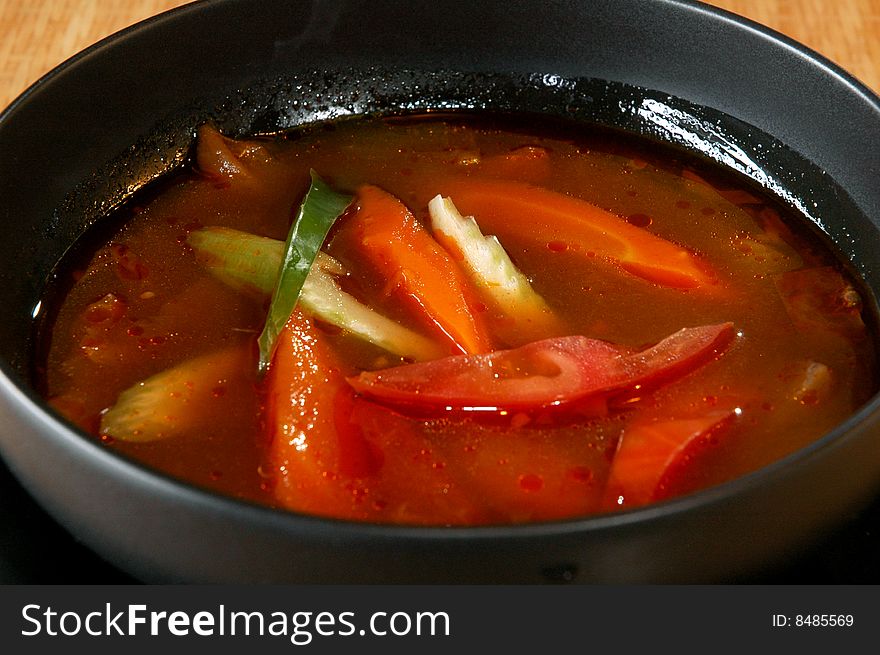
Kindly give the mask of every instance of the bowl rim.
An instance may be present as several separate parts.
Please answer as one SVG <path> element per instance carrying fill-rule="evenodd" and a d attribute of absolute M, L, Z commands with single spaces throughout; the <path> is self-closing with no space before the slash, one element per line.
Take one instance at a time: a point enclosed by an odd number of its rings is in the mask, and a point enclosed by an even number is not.
<path fill-rule="evenodd" d="M 742 30 L 753 33 L 768 41 L 777 43 L 807 62 L 823 70 L 841 83 L 853 90 L 880 114 L 880 89 L 875 91 L 834 61 L 810 47 L 775 29 L 727 9 L 699 0 L 622 0 L 636 4 L 651 2 L 667 5 L 711 17 Z M 191 0 L 184 4 L 165 10 L 111 33 L 67 58 L 46 72 L 26 87 L 0 111 L 0 124 L 6 121 L 7 114 L 12 113 L 31 95 L 82 60 L 90 57 L 135 33 L 146 30 L 189 13 L 200 13 L 218 6 L 246 3 L 250 0 Z M 507 0 L 507 2 L 517 2 L 520 0 Z"/>

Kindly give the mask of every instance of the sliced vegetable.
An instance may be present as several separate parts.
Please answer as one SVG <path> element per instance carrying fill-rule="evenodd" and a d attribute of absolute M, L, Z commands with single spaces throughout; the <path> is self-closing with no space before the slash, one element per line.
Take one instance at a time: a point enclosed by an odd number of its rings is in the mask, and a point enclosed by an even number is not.
<path fill-rule="evenodd" d="M 360 338 L 399 356 L 414 361 L 429 361 L 443 356 L 444 351 L 436 342 L 409 329 L 376 312 L 342 290 L 332 276 L 319 269 L 313 269 L 304 285 L 300 302 L 303 310 L 308 313 L 343 329 Z"/>
<path fill-rule="evenodd" d="M 230 402 L 229 394 L 225 393 L 225 388 L 231 378 L 237 377 L 237 371 L 248 364 L 250 357 L 246 349 L 238 348 L 209 354 L 185 361 L 174 367 L 161 372 L 129 388 L 120 394 L 115 404 L 102 415 L 100 422 L 100 433 L 120 440 L 134 442 L 149 442 L 184 435 L 201 425 L 222 410 L 223 404 Z"/>
<path fill-rule="evenodd" d="M 188 242 L 194 249 L 197 261 L 219 279 L 235 289 L 255 291 L 261 295 L 271 295 L 277 281 L 284 254 L 284 242 L 224 227 L 208 227 L 191 231 L 187 238 Z"/>
<path fill-rule="evenodd" d="M 265 326 L 258 340 L 260 356 L 259 367 L 263 373 L 270 364 L 278 336 L 294 309 L 308 274 L 330 228 L 351 202 L 352 197 L 334 192 L 316 173 L 311 171 L 311 185 L 300 207 L 286 241 L 281 271 L 274 289 Z"/>
<path fill-rule="evenodd" d="M 834 268 L 830 266 L 797 270 L 784 273 L 775 278 L 776 286 L 791 320 L 801 330 L 808 333 L 833 334 L 841 335 L 851 340 L 862 340 L 867 333 L 861 314 L 863 304 L 859 292 Z"/>
<path fill-rule="evenodd" d="M 732 422 L 736 415 L 734 411 L 717 411 L 695 418 L 646 421 L 631 424 L 624 430 L 615 453 L 606 487 L 603 504 L 608 509 L 618 509 L 643 505 L 656 500 L 662 491 L 663 479 L 672 468 L 682 464 L 693 447 Z"/>
<path fill-rule="evenodd" d="M 448 345 L 447 352 L 475 353 L 491 351 L 491 341 L 481 318 L 468 305 L 469 285 L 457 265 L 397 198 L 374 186 L 363 186 L 358 191 L 356 201 L 357 211 L 347 217 L 334 238 L 333 244 L 344 243 L 346 249 L 368 264 L 365 272 L 396 301 Z"/>
<path fill-rule="evenodd" d="M 364 372 L 347 380 L 357 392 L 367 397 L 397 406 L 435 409 L 531 409 L 583 400 L 592 395 L 615 392 L 661 382 L 673 376 L 687 373 L 721 352 L 734 336 L 732 323 L 681 329 L 652 347 L 639 352 L 603 341 L 577 336 L 546 339 L 511 350 L 497 351 L 489 354 L 453 356 L 430 362 L 401 366 L 373 372 Z"/>
<path fill-rule="evenodd" d="M 509 331 L 517 334 L 519 342 L 523 343 L 563 333 L 562 322 L 547 305 L 543 298 L 535 292 L 527 278 L 513 264 L 497 237 L 483 235 L 474 217 L 463 218 L 451 200 L 438 195 L 429 202 L 432 228 L 437 239 L 449 252 L 453 254 L 483 298 L 500 312 Z"/>
<path fill-rule="evenodd" d="M 310 322 L 299 310 L 295 310 L 281 333 L 273 364 L 265 380 L 267 429 L 271 437 L 268 462 L 275 477 L 275 495 L 284 506 L 290 509 L 326 515 L 338 512 L 341 517 L 351 516 L 354 497 L 333 478 L 339 473 L 342 443 L 338 439 L 334 423 L 335 405 L 348 391 L 335 356 Z M 356 442 L 347 444 L 349 449 L 365 447 Z"/>
<path fill-rule="evenodd" d="M 298 305 L 307 313 L 399 356 L 416 361 L 424 361 L 443 356 L 443 350 L 433 341 L 379 314 L 342 290 L 332 276 L 345 274 L 345 270 L 339 262 L 320 250 L 303 285 Z M 210 227 L 193 231 L 189 236 L 189 242 L 195 250 L 197 259 L 217 277 L 234 288 L 252 290 L 262 295 L 271 293 L 280 268 L 284 245 L 279 241 L 223 227 Z"/>
<path fill-rule="evenodd" d="M 468 523 L 479 519 L 474 508 L 477 503 L 462 492 L 431 453 L 431 445 L 407 419 L 376 405 L 355 399 L 351 388 L 345 383 L 335 356 L 300 311 L 296 309 L 281 336 L 275 359 L 266 380 L 267 426 L 272 437 L 269 448 L 268 469 L 275 481 L 274 492 L 279 503 L 289 509 L 318 515 L 361 520 L 406 523 Z"/>
<path fill-rule="evenodd" d="M 198 137 L 196 143 L 196 162 L 201 173 L 217 180 L 226 180 L 227 187 L 230 180 L 246 180 L 253 181 L 256 177 L 251 167 L 271 160 L 271 156 L 264 145 L 251 141 L 227 138 L 211 125 L 205 124 L 198 129 Z"/>
<path fill-rule="evenodd" d="M 443 186 L 444 194 L 454 198 L 463 214 L 479 216 L 482 228 L 502 237 L 509 234 L 526 234 L 546 243 L 563 243 L 584 253 L 592 253 L 616 263 L 627 272 L 659 285 L 681 289 L 707 288 L 719 283 L 706 262 L 682 247 L 626 222 L 623 218 L 585 201 L 524 183 L 504 180 L 488 180 L 449 179 Z"/>

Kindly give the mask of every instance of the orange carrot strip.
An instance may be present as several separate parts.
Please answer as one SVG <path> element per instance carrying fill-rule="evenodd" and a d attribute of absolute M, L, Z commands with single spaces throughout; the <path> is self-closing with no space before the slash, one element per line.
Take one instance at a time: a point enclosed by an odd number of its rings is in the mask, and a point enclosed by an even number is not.
<path fill-rule="evenodd" d="M 399 297 L 408 309 L 453 348 L 454 353 L 483 353 L 493 349 L 486 328 L 468 306 L 467 297 L 470 292 L 462 273 L 450 257 L 398 199 L 375 186 L 364 186 L 358 190 L 355 201 L 356 212 L 342 219 L 347 222 L 341 229 L 351 232 L 351 242 L 356 250 L 364 256 L 382 279 L 389 293 Z"/>
<path fill-rule="evenodd" d="M 660 285 L 682 289 L 705 287 L 718 283 L 707 263 L 686 249 L 627 222 L 620 217 L 588 202 L 527 184 L 508 180 L 486 181 L 458 179 L 437 186 L 441 193 L 452 198 L 463 215 L 473 215 L 485 233 L 493 233 L 503 238 L 505 234 L 521 233 L 549 243 L 563 243 L 614 261 L 627 272 Z"/>
<path fill-rule="evenodd" d="M 334 413 L 339 394 L 346 393 L 344 378 L 333 355 L 314 327 L 299 311 L 295 310 L 279 337 L 278 345 L 266 381 L 266 422 L 271 439 L 268 456 L 271 471 L 276 477 L 274 492 L 280 504 L 289 509 L 321 515 L 357 516 L 358 508 L 352 495 L 344 486 L 335 482 L 343 458 L 341 446 L 335 430 Z M 349 455 L 348 467 L 356 468 Z M 367 468 L 366 462 L 359 468 Z"/>
<path fill-rule="evenodd" d="M 356 399 L 342 376 L 337 359 L 323 337 L 297 309 L 280 335 L 273 362 L 266 379 L 266 422 L 270 437 L 267 472 L 273 477 L 276 502 L 287 509 L 315 515 L 375 522 L 420 524 L 467 524 L 484 521 L 478 500 L 467 496 L 432 452 L 432 445 L 419 430 L 420 423 L 401 417 L 387 409 Z"/>

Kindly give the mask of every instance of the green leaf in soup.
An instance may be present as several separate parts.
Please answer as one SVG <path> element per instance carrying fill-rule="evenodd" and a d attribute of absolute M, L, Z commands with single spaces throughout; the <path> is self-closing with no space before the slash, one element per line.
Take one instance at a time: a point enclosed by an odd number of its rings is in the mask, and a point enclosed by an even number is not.
<path fill-rule="evenodd" d="M 285 244 L 281 241 L 224 227 L 207 227 L 192 231 L 188 236 L 188 242 L 194 250 L 197 261 L 215 277 L 234 289 L 242 291 L 253 291 L 261 297 L 267 297 L 272 294 L 278 278 L 283 258 Z"/>
<path fill-rule="evenodd" d="M 332 225 L 352 201 L 352 196 L 341 194 L 329 187 L 313 170 L 311 176 L 311 185 L 300 207 L 287 238 L 280 274 L 275 286 L 265 326 L 258 340 L 259 350 L 259 367 L 261 372 L 266 372 L 271 362 L 278 336 L 295 308 L 307 276 Z"/>

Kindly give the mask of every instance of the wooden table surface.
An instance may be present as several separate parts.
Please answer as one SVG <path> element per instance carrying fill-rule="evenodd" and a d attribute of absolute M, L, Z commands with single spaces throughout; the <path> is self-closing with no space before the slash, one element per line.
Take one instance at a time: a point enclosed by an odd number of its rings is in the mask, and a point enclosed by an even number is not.
<path fill-rule="evenodd" d="M 98 40 L 140 20 L 165 10 L 184 4 L 188 0 L 0 0 L 0 108 L 4 107 L 31 83 L 60 62 Z M 775 29 L 809 46 L 843 67 L 874 90 L 880 92 L 880 0 L 712 0 L 713 4 L 750 18 Z"/>

